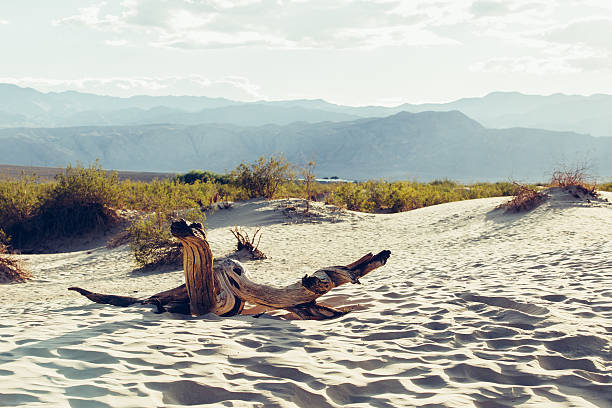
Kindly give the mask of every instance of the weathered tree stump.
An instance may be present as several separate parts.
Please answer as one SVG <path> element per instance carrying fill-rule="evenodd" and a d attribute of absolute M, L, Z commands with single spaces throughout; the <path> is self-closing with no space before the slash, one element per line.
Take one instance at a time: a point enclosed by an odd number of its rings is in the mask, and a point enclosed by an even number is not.
<path fill-rule="evenodd" d="M 359 279 L 373 270 L 384 265 L 391 254 L 387 249 L 375 255 L 370 253 L 349 265 L 328 267 L 305 276 L 297 283 L 281 288 L 256 283 L 250 280 L 246 270 L 240 262 L 230 259 L 224 259 L 213 263 L 212 254 L 201 224 L 197 223 L 189 224 L 183 220 L 172 222 L 171 233 L 184 244 L 183 261 L 186 284 L 144 299 L 112 295 L 99 294 L 75 287 L 69 288 L 98 303 L 125 306 L 136 304 L 155 305 L 160 313 L 164 311 L 195 315 L 211 313 L 221 316 L 230 316 L 242 314 L 246 303 L 262 306 L 268 309 L 285 309 L 295 314 L 298 318 L 319 320 L 337 317 L 349 312 L 317 304 L 316 299 L 332 289 L 345 283 L 360 283 Z"/>

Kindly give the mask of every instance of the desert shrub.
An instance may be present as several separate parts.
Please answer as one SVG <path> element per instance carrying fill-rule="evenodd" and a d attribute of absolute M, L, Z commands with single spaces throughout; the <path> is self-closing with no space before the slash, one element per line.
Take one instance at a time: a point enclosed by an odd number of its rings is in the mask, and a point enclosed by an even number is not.
<path fill-rule="evenodd" d="M 61 173 L 56 176 L 56 180 L 42 204 L 38 215 L 34 217 L 33 221 L 43 236 L 75 236 L 102 227 L 108 226 L 116 221 L 115 208 L 118 202 L 119 184 L 117 174 L 105 172 L 97 162 L 85 168 L 79 165 L 75 167 L 69 166 Z"/>
<path fill-rule="evenodd" d="M 565 166 L 560 169 L 556 169 L 553 171 L 549 185 L 555 187 L 559 187 L 564 188 L 572 186 L 577 187 L 584 192 L 595 196 L 597 187 L 594 177 L 589 174 L 589 166 L 586 164 L 579 164 L 572 167 Z"/>
<path fill-rule="evenodd" d="M 381 181 L 371 181 L 359 183 L 340 183 L 334 187 L 330 200 L 333 204 L 353 210 L 369 212 L 377 211 L 390 212 L 406 211 L 438 204 L 469 199 L 511 195 L 514 191 L 511 183 L 481 183 L 465 186 L 449 180 L 439 180 L 429 183 L 422 183 L 406 181 L 391 182 Z"/>
<path fill-rule="evenodd" d="M 0 228 L 4 230 L 1 235 L 7 243 L 11 236 L 16 234 L 18 235 L 28 221 L 37 214 L 48 193 L 49 188 L 49 184 L 38 184 L 36 176 L 27 176 L 22 174 L 21 178 L 0 181 Z M 17 241 L 22 237 L 17 236 Z"/>
<path fill-rule="evenodd" d="M 27 271 L 19 261 L 10 255 L 6 255 L 0 254 L 0 283 L 23 282 L 31 278 L 31 274 Z"/>
<path fill-rule="evenodd" d="M 116 174 L 104 172 L 97 162 L 88 168 L 68 166 L 52 183 L 38 183 L 36 177 L 22 177 L 18 179 L 0 182 L 0 225 L 11 237 L 13 246 L 19 248 L 30 245 L 34 246 L 43 239 L 48 238 L 72 236 L 86 232 L 102 226 L 107 226 L 113 223 L 116 218 L 112 207 L 116 205 L 118 181 Z"/>
<path fill-rule="evenodd" d="M 466 199 L 473 199 L 494 197 L 503 196 L 511 196 L 515 194 L 516 188 L 515 183 L 509 182 L 498 182 L 494 183 L 476 183 L 463 187 L 464 191 L 463 193 Z"/>
<path fill-rule="evenodd" d="M 120 207 L 149 212 L 170 213 L 179 209 L 201 207 L 209 203 L 218 191 L 217 187 L 214 183 L 197 181 L 192 184 L 186 184 L 170 180 L 154 180 L 150 182 L 138 182 L 126 181 L 121 184 L 120 199 Z"/>
<path fill-rule="evenodd" d="M 457 182 L 447 179 L 438 179 L 430 182 L 429 184 L 438 188 L 443 189 L 449 190 L 454 189 L 458 187 L 460 187 Z"/>
<path fill-rule="evenodd" d="M 312 186 L 315 180 L 315 176 L 314 169 L 316 162 L 311 160 L 307 165 L 300 169 L 300 172 L 303 178 L 303 184 L 305 189 L 306 197 L 306 212 L 308 212 L 310 208 L 310 201 L 312 194 Z"/>
<path fill-rule="evenodd" d="M 171 234 L 169 228 L 164 225 L 168 222 L 167 217 L 161 214 L 155 213 L 135 221 L 128 230 L 130 238 L 130 248 L 137 264 L 142 267 L 153 267 L 168 264 L 180 264 L 182 254 L 180 244 Z"/>
<path fill-rule="evenodd" d="M 174 239 L 170 232 L 170 224 L 172 219 L 180 216 L 194 221 L 203 222 L 205 218 L 204 207 L 217 192 L 216 185 L 210 181 L 204 183 L 198 180 L 191 184 L 185 184 L 170 180 L 155 180 L 149 183 L 139 182 L 126 182 L 122 184 L 121 200 L 122 206 L 147 212 L 149 214 L 134 221 L 128 229 L 128 238 L 131 251 L 137 264 L 142 267 L 153 267 L 165 264 L 173 264 L 180 263 L 181 257 L 181 248 L 179 242 Z"/>
<path fill-rule="evenodd" d="M 333 204 L 341 206 L 353 211 L 364 211 L 369 212 L 374 210 L 374 205 L 369 200 L 369 194 L 365 187 L 362 183 L 342 183 L 336 187 L 330 199 Z"/>
<path fill-rule="evenodd" d="M 516 184 L 515 187 L 514 198 L 507 202 L 503 203 L 496 207 L 498 209 L 503 209 L 507 212 L 517 213 L 529 211 L 535 208 L 545 201 L 548 197 L 546 194 L 538 191 L 532 187 L 526 185 Z"/>
<path fill-rule="evenodd" d="M 249 198 L 262 197 L 269 199 L 273 198 L 282 184 L 294 179 L 293 167 L 285 158 L 283 155 L 278 155 L 267 158 L 264 156 L 260 157 L 255 163 L 249 164 L 244 162 L 237 166 L 232 175 L 235 184 L 245 189 Z"/>
<path fill-rule="evenodd" d="M 249 199 L 249 194 L 246 189 L 238 185 L 233 183 L 229 184 L 217 184 L 216 187 L 221 201 L 238 201 L 245 200 Z"/>
<path fill-rule="evenodd" d="M 197 180 L 204 182 L 210 182 L 223 185 L 231 183 L 232 180 L 231 175 L 215 173 L 214 172 L 198 170 L 191 170 L 190 172 L 176 176 L 175 180 L 181 183 L 194 184 Z"/>
<path fill-rule="evenodd" d="M 603 183 L 598 185 L 598 189 L 602 191 L 605 191 L 612 192 L 612 182 L 607 182 L 609 183 Z"/>
<path fill-rule="evenodd" d="M 303 180 L 292 180 L 280 185 L 275 194 L 275 197 L 290 198 L 303 198 L 308 196 L 306 184 Z M 323 183 L 315 181 L 311 181 L 310 190 L 310 199 L 316 201 L 325 201 L 325 198 L 330 196 L 336 189 L 338 183 Z"/>
<path fill-rule="evenodd" d="M 7 253 L 10 246 L 10 243 L 11 239 L 9 235 L 4 232 L 4 230 L 0 229 L 0 254 Z"/>

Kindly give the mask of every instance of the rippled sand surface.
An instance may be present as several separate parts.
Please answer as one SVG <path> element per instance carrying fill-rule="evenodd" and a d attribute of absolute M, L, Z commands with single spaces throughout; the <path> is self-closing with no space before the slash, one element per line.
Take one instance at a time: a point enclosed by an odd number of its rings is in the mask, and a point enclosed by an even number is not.
<path fill-rule="evenodd" d="M 121 308 L 94 304 L 65 288 L 78 285 L 99 292 L 143 296 L 181 284 L 182 271 L 135 272 L 126 246 L 110 250 L 102 247 L 67 253 L 23 256 L 36 278 L 28 284 L 0 286 L 0 406 L 144 407 L 192 405 L 278 407 L 509 407 L 612 407 L 612 206 L 602 202 L 583 203 L 558 192 L 546 203 L 528 214 L 506 215 L 492 209 L 506 199 L 484 199 L 446 204 L 398 214 L 376 215 L 350 213 L 336 214 L 313 223 L 293 223 L 274 208 L 276 203 L 248 202 L 214 214 L 209 220 L 209 238 L 215 256 L 231 253 L 234 239 L 227 229 L 235 224 L 247 226 L 264 225 L 260 248 L 268 255 L 268 260 L 245 262 L 254 280 L 284 286 L 321 267 L 352 262 L 367 252 L 391 249 L 389 264 L 362 279 L 362 285 L 346 285 L 332 291 L 326 300 L 339 305 L 358 305 L 357 310 L 341 318 L 328 321 L 287 321 L 275 316 L 222 318 L 210 316 L 196 318 L 153 314 L 149 308 Z"/>

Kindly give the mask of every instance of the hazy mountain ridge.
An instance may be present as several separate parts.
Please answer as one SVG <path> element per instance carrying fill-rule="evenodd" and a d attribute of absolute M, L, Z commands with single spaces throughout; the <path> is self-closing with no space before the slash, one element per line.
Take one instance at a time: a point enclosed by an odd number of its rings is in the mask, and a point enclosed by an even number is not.
<path fill-rule="evenodd" d="M 327 121 L 345 121 L 362 117 L 384 117 L 404 111 L 413 112 L 458 110 L 488 127 L 496 128 L 519 127 L 541 128 L 551 130 L 571 131 L 599 136 L 612 136 L 612 95 L 599 94 L 588 96 L 556 94 L 547 96 L 527 95 L 515 92 L 493 92 L 483 97 L 465 98 L 448 103 L 434 104 L 403 104 L 395 107 L 373 106 L 352 107 L 335 104 L 319 99 L 305 100 L 242 102 L 219 98 L 188 96 L 137 96 L 122 98 L 83 93 L 72 91 L 43 93 L 30 88 L 23 88 L 8 84 L 0 84 L 0 127 L 35 127 L 137 125 L 161 123 L 172 123 L 190 125 L 208 123 L 222 123 L 252 126 L 267 124 L 283 125 L 296 121 L 303 121 L 313 123 Z"/>
<path fill-rule="evenodd" d="M 197 168 L 219 171 L 231 170 L 243 160 L 251 161 L 262 155 L 283 151 L 291 162 L 302 164 L 312 159 L 317 160 L 317 175 L 322 176 L 336 176 L 352 179 L 370 179 L 374 178 L 405 179 L 414 177 L 423 180 L 447 177 L 463 181 L 486 180 L 544 180 L 560 162 L 587 157 L 594 165 L 594 170 L 602 177 L 612 177 L 612 138 L 599 138 L 573 133 L 520 128 L 499 130 L 486 128 L 458 111 L 444 112 L 400 113 L 384 118 L 372 118 L 341 122 L 309 123 L 302 122 L 285 125 L 243 126 L 224 124 L 190 125 L 165 125 L 0 129 L 0 162 L 7 164 L 61 166 L 79 161 L 85 163 L 100 159 L 104 167 L 125 170 L 152 171 L 186 171 Z"/>

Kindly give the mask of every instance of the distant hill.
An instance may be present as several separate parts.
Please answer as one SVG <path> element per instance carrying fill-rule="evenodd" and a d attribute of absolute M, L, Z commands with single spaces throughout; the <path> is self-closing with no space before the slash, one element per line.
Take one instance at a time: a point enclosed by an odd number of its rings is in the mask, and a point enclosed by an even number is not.
<path fill-rule="evenodd" d="M 482 97 L 460 99 L 452 102 L 439 104 L 405 104 L 393 107 L 375 106 L 352 107 L 333 104 L 320 99 L 301 100 L 245 102 L 232 101 L 227 99 L 189 96 L 138 96 L 123 98 L 90 94 L 71 91 L 43 93 L 30 88 L 23 88 L 9 84 L 0 84 L 0 127 L 34 127 L 115 126 L 156 124 L 165 123 L 187 125 L 216 123 L 252 126 L 267 124 L 283 125 L 300 121 L 312 123 L 327 121 L 337 122 L 370 117 L 384 117 L 404 111 L 413 112 L 458 110 L 489 128 L 525 127 L 564 131 L 570 131 L 598 136 L 612 136 L 612 95 L 599 94 L 588 96 L 556 94 L 548 96 L 529 95 L 513 92 L 495 92 Z"/>
<path fill-rule="evenodd" d="M 137 171 L 182 172 L 197 168 L 221 172 L 232 169 L 243 160 L 251 161 L 262 155 L 283 152 L 291 162 L 302 164 L 312 159 L 317 161 L 317 176 L 337 176 L 347 179 L 407 179 L 415 177 L 423 181 L 446 177 L 460 181 L 505 180 L 512 178 L 523 180 L 544 180 L 559 163 L 587 157 L 595 166 L 594 170 L 603 177 L 612 177 L 612 138 L 524 128 L 488 129 L 458 111 L 445 112 L 399 113 L 388 117 L 361 119 L 349 121 L 313 123 L 297 122 L 286 125 L 240 126 L 225 124 L 183 125 L 156 125 L 50 128 L 16 128 L 0 130 L 0 163 L 39 166 L 61 166 L 76 162 L 89 163 L 99 158 L 105 168 Z"/>
<path fill-rule="evenodd" d="M 357 118 L 360 116 L 347 113 L 324 110 L 297 104 L 273 105 L 262 103 L 247 103 L 232 101 L 226 99 L 188 96 L 136 96 L 128 98 L 122 98 L 82 93 L 73 91 L 54 93 L 42 93 L 30 88 L 23 88 L 9 84 L 0 84 L 0 127 L 56 127 L 79 126 L 133 125 L 168 123 L 177 124 L 223 123 L 253 126 L 267 124 L 285 124 L 301 121 L 311 122 L 332 121 L 343 121 Z"/>

